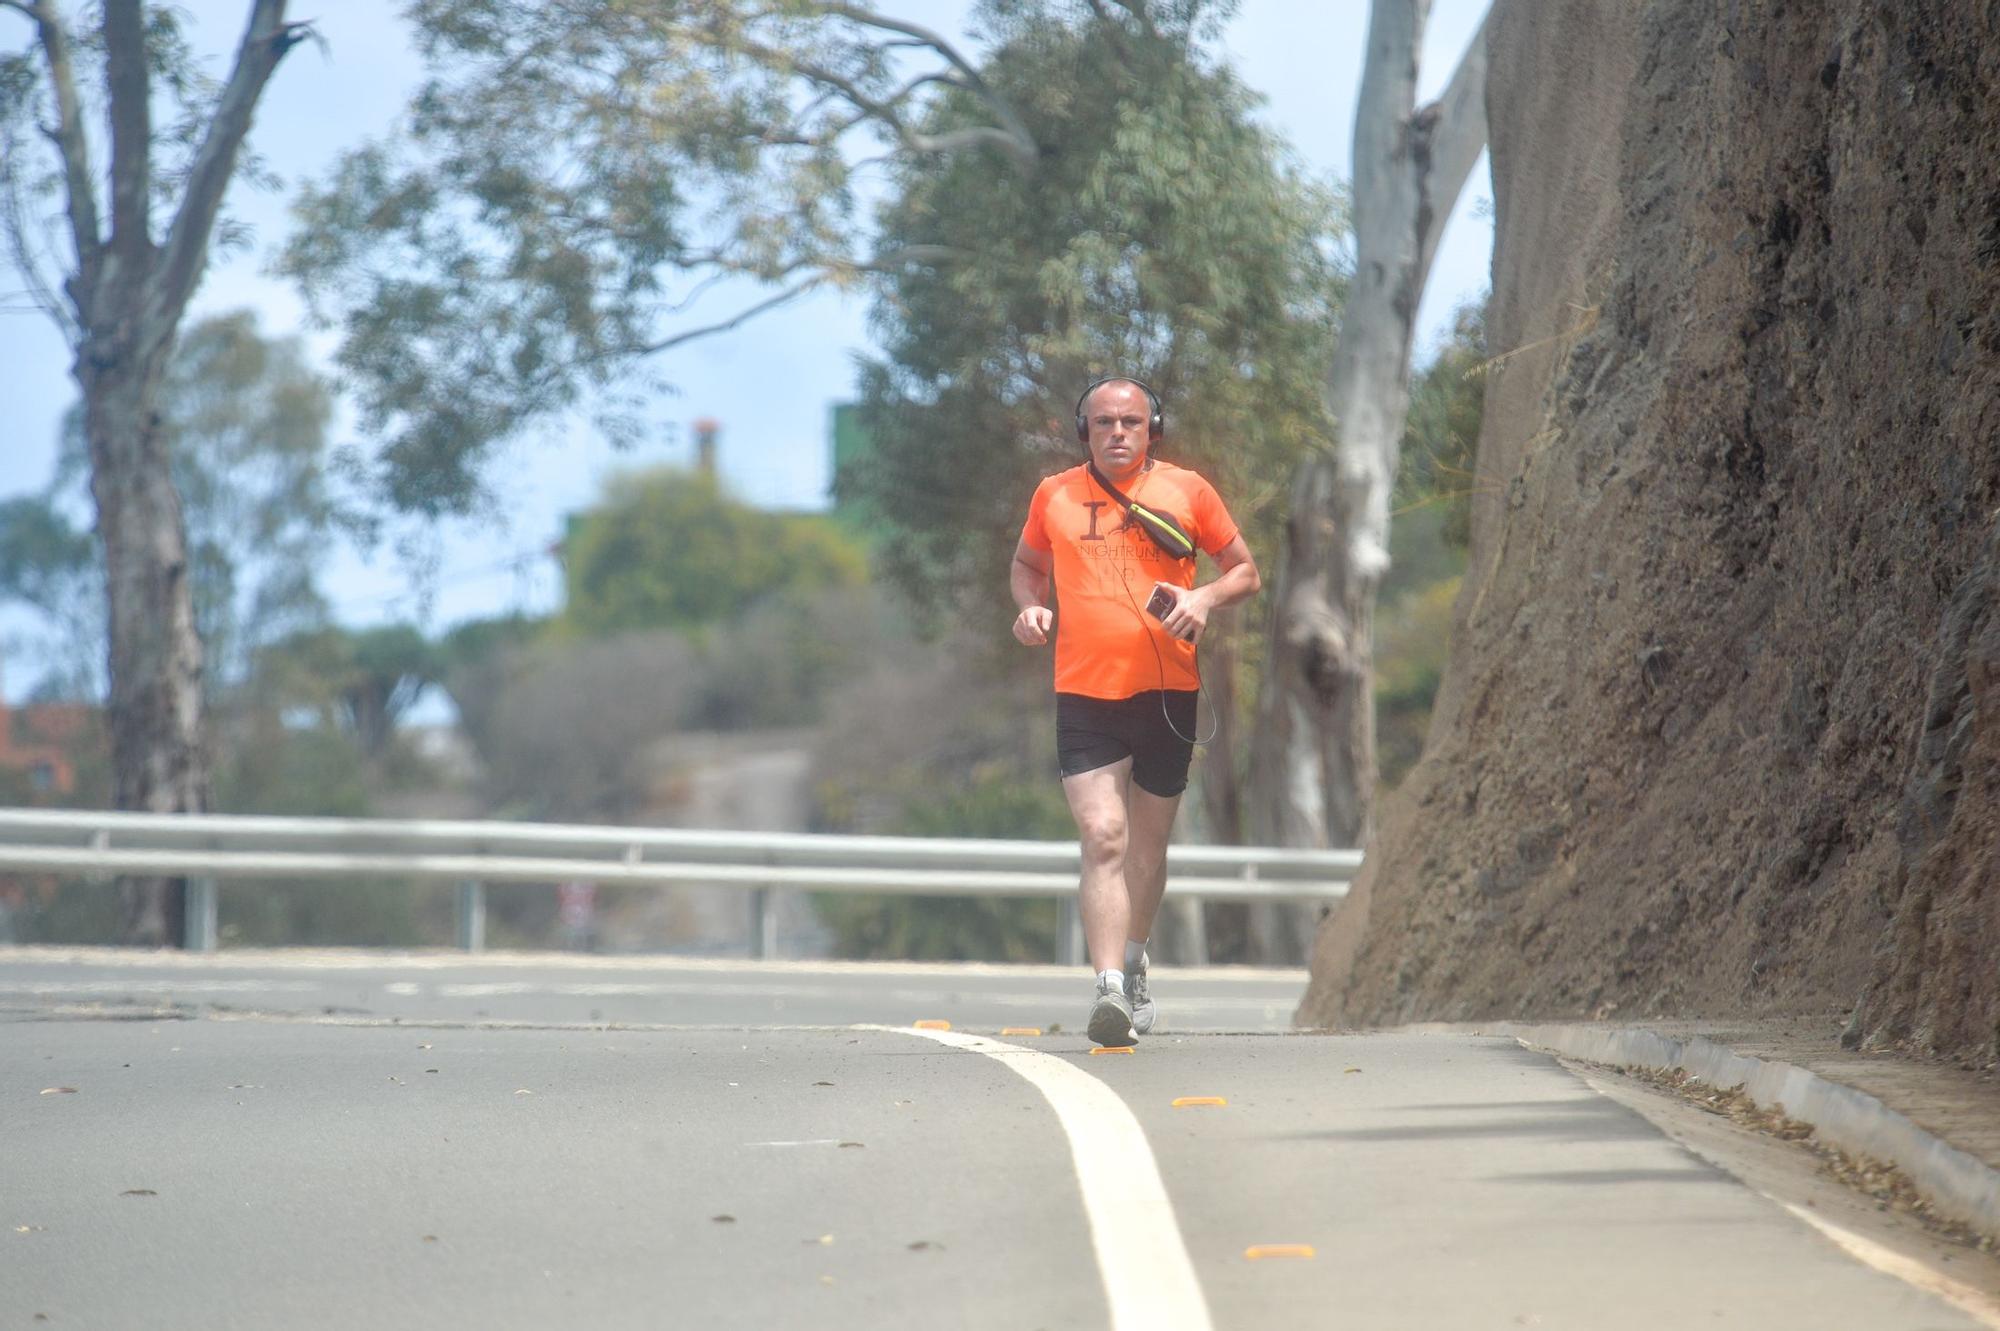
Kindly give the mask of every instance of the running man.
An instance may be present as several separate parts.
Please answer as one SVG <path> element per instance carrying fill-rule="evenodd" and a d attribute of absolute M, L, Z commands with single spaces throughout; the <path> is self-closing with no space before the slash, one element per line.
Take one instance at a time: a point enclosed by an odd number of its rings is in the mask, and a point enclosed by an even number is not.
<path fill-rule="evenodd" d="M 1036 488 L 1011 567 L 1010 588 L 1019 611 L 1011 630 L 1022 645 L 1043 646 L 1055 628 L 1054 677 L 1058 753 L 1064 793 L 1080 834 L 1082 862 L 1079 903 L 1096 989 L 1087 1032 L 1099 1046 L 1128 1046 L 1152 1029 L 1158 1013 L 1149 990 L 1146 944 L 1164 893 L 1168 837 L 1187 781 L 1197 721 L 1198 684 L 1196 648 L 1212 612 L 1255 595 L 1262 585 L 1254 560 L 1215 489 L 1199 474 L 1150 456 L 1164 431 L 1159 398 L 1136 378 L 1112 377 L 1087 386 L 1076 407 L 1076 427 L 1090 461 L 1047 478 Z M 1196 587 L 1194 548 L 1210 553 L 1221 571 L 1213 581 Z M 1061 617 L 1046 604 L 1052 581 Z"/>

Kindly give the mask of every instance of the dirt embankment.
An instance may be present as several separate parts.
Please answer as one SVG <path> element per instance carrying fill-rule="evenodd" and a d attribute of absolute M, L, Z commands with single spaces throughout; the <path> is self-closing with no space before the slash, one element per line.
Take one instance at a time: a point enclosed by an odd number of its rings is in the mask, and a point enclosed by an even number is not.
<path fill-rule="evenodd" d="M 1489 381 L 1471 562 L 1425 759 L 1392 800 L 1355 897 L 1321 932 L 1305 1018 L 1346 1022 L 1509 1015 L 1815 1015 L 1864 1037 L 1984 1062 L 1994 1059 L 2000 969 L 2000 401 L 2000 4 L 1955 1 L 1639 7 L 1580 0 L 1497 0 L 1489 96 L 1497 217 Z"/>

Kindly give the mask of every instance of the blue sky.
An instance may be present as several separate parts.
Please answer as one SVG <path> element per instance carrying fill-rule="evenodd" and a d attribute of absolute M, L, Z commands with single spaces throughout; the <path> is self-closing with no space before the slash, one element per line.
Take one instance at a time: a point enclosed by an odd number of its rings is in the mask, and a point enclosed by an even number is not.
<path fill-rule="evenodd" d="M 681 390 L 650 409 L 658 430 L 634 449 L 615 451 L 579 422 L 551 427 L 512 445 L 493 469 L 496 510 L 483 518 L 447 524 L 425 538 L 437 562 L 431 598 L 420 601 L 405 565 L 390 548 L 334 551 L 322 577 L 338 619 L 353 626 L 411 619 L 432 630 L 508 610 L 543 612 L 556 604 L 560 583 L 545 551 L 566 513 L 594 501 L 608 473 L 689 456 L 687 422 L 706 415 L 722 421 L 721 468 L 727 484 L 753 502 L 791 508 L 821 507 L 829 480 L 828 412 L 852 394 L 854 355 L 868 349 L 865 297 L 828 294 L 796 302 L 727 335 L 690 344 L 655 367 Z M 286 233 L 286 204 L 297 182 L 320 176 L 340 150 L 392 129 L 420 69 L 396 0 L 339 0 L 339 4 L 294 7 L 314 20 L 329 49 L 302 46 L 281 66 L 260 108 L 251 141 L 286 183 L 272 195 L 234 189 L 228 206 L 256 228 L 253 246 L 210 270 L 194 301 L 194 315 L 252 307 L 266 333 L 305 332 L 302 304 L 290 286 L 265 274 L 269 255 Z M 1224 49 L 1246 82 L 1266 97 L 1263 119 L 1289 142 L 1306 170 L 1346 178 L 1367 8 L 1361 0 L 1244 0 L 1224 36 Z M 74 397 L 65 345 L 45 315 L 0 312 L 0 497 L 42 489 L 52 474 L 57 422 Z M 1493 231 L 1481 204 L 1492 188 L 1482 159 L 1449 225 L 1420 313 L 1419 360 L 1439 339 L 1457 305 L 1486 289 Z M 1486 0 L 1436 0 L 1421 62 L 1424 97 L 1442 88 L 1486 8 Z M 221 75 L 249 8 L 245 0 L 180 0 L 199 48 Z M 16 699 L 32 682 L 33 669 L 16 651 L 32 621 L 15 611 L 0 615 L 0 688 Z M 877 0 L 880 8 L 961 35 L 971 0 Z M 23 50 L 31 35 L 20 15 L 0 12 L 0 50 Z M 307 343 L 323 364 L 330 341 L 313 333 Z M 352 437 L 345 415 L 336 439 Z M 771 393 L 774 370 L 786 391 Z"/>

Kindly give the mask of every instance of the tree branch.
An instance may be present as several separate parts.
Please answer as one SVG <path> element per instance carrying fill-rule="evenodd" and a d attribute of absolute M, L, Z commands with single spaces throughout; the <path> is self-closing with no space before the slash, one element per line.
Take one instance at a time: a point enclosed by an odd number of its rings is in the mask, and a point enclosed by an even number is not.
<path fill-rule="evenodd" d="M 1116 21 L 1106 6 L 1105 0 L 1087 0 L 1089 7 L 1096 18 L 1106 31 L 1107 38 L 1121 61 L 1128 64 L 1131 62 L 1131 52 L 1125 41 L 1121 25 Z"/>
<path fill-rule="evenodd" d="M 1025 173 L 1032 173 L 1038 166 L 1041 150 L 1010 101 L 991 87 L 977 68 L 942 35 L 930 29 L 846 3 L 830 0 L 820 6 L 822 12 L 865 26 L 899 33 L 934 50 L 958 71 L 966 87 L 984 103 L 1000 123 L 1000 129 L 977 131 L 978 140 L 996 143 L 1013 158 Z M 949 148 L 930 148 L 926 151 L 949 151 Z"/>
<path fill-rule="evenodd" d="M 55 145 L 63 163 L 68 202 L 67 211 L 77 255 L 77 268 L 83 290 L 72 295 L 86 294 L 94 276 L 98 250 L 102 242 L 99 213 L 74 70 L 68 40 L 57 15 L 44 0 L 31 4 L 16 0 L 5 0 L 5 5 L 35 21 L 51 77 L 56 102 L 57 124 L 48 136 Z"/>
<path fill-rule="evenodd" d="M 130 273 L 141 272 L 151 243 L 150 224 L 152 124 L 150 103 L 151 77 L 142 0 L 106 0 L 103 21 L 111 148 L 111 230 L 108 242 L 113 252 L 132 265 Z"/>
<path fill-rule="evenodd" d="M 55 286 L 43 272 L 34 246 L 29 241 L 27 218 L 23 214 L 21 190 L 14 177 L 13 162 L 0 163 L 0 211 L 4 211 L 4 229 L 15 266 L 20 272 L 26 285 L 24 292 L 14 294 L 25 295 L 55 322 L 69 344 L 74 347 L 79 339 L 80 330 L 76 314 L 58 296 Z"/>
<path fill-rule="evenodd" d="M 1120 8 L 1131 14 L 1139 23 L 1148 37 L 1157 40 L 1160 36 L 1158 29 L 1147 10 L 1144 0 L 1111 0 Z"/>
<path fill-rule="evenodd" d="M 640 355 L 652 355 L 701 338 L 733 330 L 757 315 L 787 303 L 805 294 L 829 280 L 829 274 L 821 273 L 787 288 L 764 300 L 750 306 L 725 320 L 678 333 L 654 343 L 635 348 Z"/>
<path fill-rule="evenodd" d="M 152 296 L 156 312 L 176 319 L 185 305 L 205 264 L 209 240 L 255 108 L 272 73 L 291 48 L 311 34 L 310 23 L 285 23 L 286 0 L 257 0 L 231 72 L 192 167 L 182 202 L 168 233 L 164 260 Z"/>
<path fill-rule="evenodd" d="M 817 265 L 821 270 L 724 320 L 674 334 L 662 340 L 633 349 L 642 355 L 653 355 L 701 338 L 731 331 L 758 315 L 783 305 L 831 281 L 841 272 L 888 272 L 909 263 L 940 263 L 966 257 L 966 253 L 953 247 L 936 245 L 910 245 L 862 261 L 802 260 L 787 266 L 786 272 Z"/>
<path fill-rule="evenodd" d="M 853 264 L 855 270 L 888 273 L 912 264 L 925 265 L 938 265 L 973 257 L 970 252 L 952 246 L 929 244 L 912 244 Z"/>
<path fill-rule="evenodd" d="M 832 89 L 871 118 L 889 128 L 909 151 L 921 153 L 948 153 L 985 144 L 997 146 L 1023 166 L 1024 171 L 1033 169 L 1037 154 L 1023 148 L 1022 141 L 1006 129 L 988 126 L 970 127 L 939 135 L 930 135 L 914 130 L 899 116 L 893 103 L 872 96 L 852 79 L 826 67 L 800 59 L 785 52 L 753 42 L 742 42 L 741 49 L 755 58 L 790 70 L 811 82 Z M 853 127 L 851 123 L 842 126 L 840 132 Z"/>
<path fill-rule="evenodd" d="M 1430 144 L 1429 168 L 1421 185 L 1432 209 L 1419 248 L 1417 279 L 1419 290 L 1427 283 L 1429 269 L 1454 206 L 1488 138 L 1485 102 L 1488 32 L 1491 20 L 1490 7 L 1441 97 L 1417 112 L 1417 122 L 1426 126 Z"/>

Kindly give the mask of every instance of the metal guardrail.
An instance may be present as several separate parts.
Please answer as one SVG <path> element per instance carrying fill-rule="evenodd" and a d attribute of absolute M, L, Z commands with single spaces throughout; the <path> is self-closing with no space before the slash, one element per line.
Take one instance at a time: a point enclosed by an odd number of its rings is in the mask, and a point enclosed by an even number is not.
<path fill-rule="evenodd" d="M 0 808 L 0 872 L 52 872 L 90 875 L 149 874 L 189 878 L 187 939 L 190 949 L 212 950 L 216 943 L 216 881 L 225 878 L 333 878 L 381 874 L 458 883 L 458 945 L 475 952 L 484 946 L 484 883 L 499 881 L 725 885 L 751 891 L 753 955 L 776 955 L 775 889 L 1056 898 L 1070 903 L 1058 945 L 1074 960 L 1074 894 L 1082 863 L 1078 843 L 739 832 L 557 824 L 124 813 Z M 1178 845 L 1169 848 L 1169 890 L 1180 899 L 1338 901 L 1361 863 L 1360 851 Z"/>

